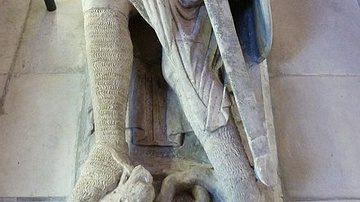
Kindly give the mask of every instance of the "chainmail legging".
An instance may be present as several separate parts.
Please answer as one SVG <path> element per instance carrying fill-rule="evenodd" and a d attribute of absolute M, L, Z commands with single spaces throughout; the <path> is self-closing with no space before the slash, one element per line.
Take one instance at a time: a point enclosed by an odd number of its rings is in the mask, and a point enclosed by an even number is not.
<path fill-rule="evenodd" d="M 71 201 L 97 201 L 101 198 L 108 192 L 116 187 L 118 181 L 123 170 L 123 165 L 129 163 L 128 154 L 128 148 L 125 141 L 124 130 L 125 124 L 126 108 L 133 56 L 132 46 L 128 26 L 128 18 L 124 15 L 111 9 L 92 9 L 84 12 L 85 34 L 88 64 L 90 80 L 92 99 L 94 110 L 95 132 L 95 143 L 83 168 L 80 176 L 71 195 Z M 113 155 L 116 155 L 125 162 L 120 166 L 114 159 Z"/>

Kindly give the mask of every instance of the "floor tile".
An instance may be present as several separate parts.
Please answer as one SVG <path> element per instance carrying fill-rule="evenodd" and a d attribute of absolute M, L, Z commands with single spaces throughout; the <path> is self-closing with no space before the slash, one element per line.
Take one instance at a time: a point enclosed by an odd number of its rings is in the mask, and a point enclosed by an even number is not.
<path fill-rule="evenodd" d="M 281 0 L 272 0 L 272 9 L 274 33 L 273 47 L 269 59 L 270 72 L 273 74 L 306 74 L 314 75 L 321 74 L 360 75 L 360 8 L 355 0 L 345 0 L 341 1 L 333 0 L 320 1 L 312 0 L 293 1 Z"/>
<path fill-rule="evenodd" d="M 75 170 L 75 162 L 78 118 L 81 110 L 83 89 L 82 84 L 82 75 L 25 75 L 11 80 L 9 91 L 5 103 L 5 114 L 0 116 L 0 126 L 1 130 L 0 137 L 0 197 L 23 197 L 46 196 L 67 196 L 70 192 L 74 184 Z"/>
<path fill-rule="evenodd" d="M 29 9 L 30 0 L 0 0 L 0 44 L 0 73 L 8 73 L 14 59 L 15 53 L 18 46 L 23 28 L 24 23 Z"/>
<path fill-rule="evenodd" d="M 360 77 L 282 77 L 271 79 L 272 100 L 279 157 L 285 192 L 290 197 L 311 199 L 322 198 L 350 198 L 355 197 L 360 198 L 360 163 L 359 159 L 360 149 L 360 140 L 359 136 L 360 126 L 360 93 L 359 89 L 360 83 Z"/>
<path fill-rule="evenodd" d="M 0 202 L 64 202 L 66 201 L 66 197 L 0 197 Z"/>
<path fill-rule="evenodd" d="M 53 12 L 46 12 L 44 1 L 32 1 L 28 20 L 22 43 L 20 47 L 18 59 L 14 70 L 16 75 L 20 74 L 37 73 L 78 73 L 83 71 L 86 63 L 85 56 L 85 45 L 83 27 L 83 17 L 81 4 L 80 0 L 73 1 L 71 0 L 56 0 L 57 10 Z"/>
<path fill-rule="evenodd" d="M 291 200 L 288 202 L 356 202 L 360 201 L 359 199 L 321 199 L 317 200 Z"/>

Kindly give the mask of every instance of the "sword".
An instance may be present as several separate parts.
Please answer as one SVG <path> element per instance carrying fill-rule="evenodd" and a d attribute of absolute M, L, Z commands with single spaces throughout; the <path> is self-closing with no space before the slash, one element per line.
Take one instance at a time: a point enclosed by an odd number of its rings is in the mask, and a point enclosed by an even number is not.
<path fill-rule="evenodd" d="M 277 183 L 277 174 L 275 166 L 270 154 L 270 148 L 265 128 L 265 120 L 255 98 L 255 95 L 251 87 L 249 74 L 238 38 L 236 32 L 228 0 L 204 0 L 205 5 L 209 16 L 222 58 L 229 83 L 234 95 L 236 105 L 242 120 L 252 155 L 254 159 L 254 170 L 257 177 L 264 185 L 272 186 Z"/>

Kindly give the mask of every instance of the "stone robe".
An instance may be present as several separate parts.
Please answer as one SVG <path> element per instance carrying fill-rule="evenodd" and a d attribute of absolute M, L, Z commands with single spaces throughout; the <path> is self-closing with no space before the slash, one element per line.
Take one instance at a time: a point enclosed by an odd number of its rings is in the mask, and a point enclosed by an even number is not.
<path fill-rule="evenodd" d="M 187 4 L 177 0 L 130 0 L 146 21 L 152 26 L 156 33 L 163 48 L 163 60 L 162 65 L 164 77 L 178 96 L 183 109 L 194 131 L 205 130 L 209 132 L 213 131 L 226 124 L 229 116 L 229 108 L 230 104 L 225 87 L 221 81 L 223 78 L 219 74 L 223 65 L 221 60 L 216 41 L 205 6 L 202 1 L 191 2 Z"/>

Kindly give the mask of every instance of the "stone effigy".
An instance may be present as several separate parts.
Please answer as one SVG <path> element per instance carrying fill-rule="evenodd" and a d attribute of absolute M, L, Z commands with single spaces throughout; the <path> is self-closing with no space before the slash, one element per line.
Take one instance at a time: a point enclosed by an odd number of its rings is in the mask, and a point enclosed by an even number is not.
<path fill-rule="evenodd" d="M 266 195 L 261 187 L 278 185 L 277 169 L 273 143 L 268 139 L 263 108 L 259 107 L 251 81 L 248 68 L 249 64 L 258 64 L 264 59 L 271 46 L 271 22 L 268 1 L 263 0 L 243 1 L 183 0 L 83 0 L 85 32 L 95 129 L 95 141 L 80 176 L 70 197 L 72 201 L 255 201 L 265 201 Z M 241 138 L 240 131 L 243 126 L 247 138 Z M 242 125 L 236 117 L 237 112 L 241 118 Z"/>

